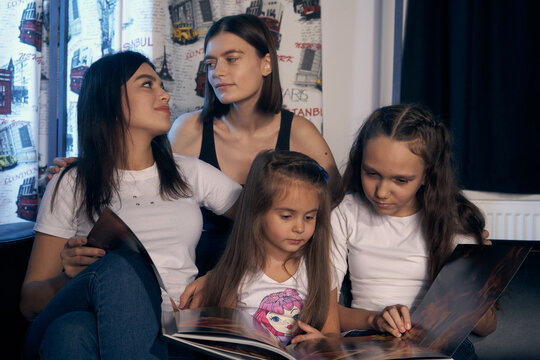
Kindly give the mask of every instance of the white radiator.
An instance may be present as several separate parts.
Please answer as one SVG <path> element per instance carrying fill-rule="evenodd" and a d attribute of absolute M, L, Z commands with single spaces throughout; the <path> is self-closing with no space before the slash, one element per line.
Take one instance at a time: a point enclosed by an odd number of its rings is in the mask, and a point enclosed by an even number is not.
<path fill-rule="evenodd" d="M 469 197 L 472 202 L 481 209 L 485 216 L 486 224 L 486 229 L 489 231 L 491 239 L 517 240 L 540 240 L 540 201 L 532 200 L 521 200 L 517 201 L 507 200 L 476 200 Z"/>

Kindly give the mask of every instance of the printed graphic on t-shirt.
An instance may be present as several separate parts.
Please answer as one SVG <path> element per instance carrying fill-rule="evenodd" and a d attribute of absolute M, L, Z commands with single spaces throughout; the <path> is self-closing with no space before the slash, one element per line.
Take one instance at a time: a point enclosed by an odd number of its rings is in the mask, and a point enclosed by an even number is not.
<path fill-rule="evenodd" d="M 267 295 L 262 299 L 258 309 L 254 315 L 254 320 L 265 327 L 280 340 L 283 345 L 289 344 L 297 328 L 297 319 L 304 303 L 296 290 L 292 288 L 287 288 L 285 290 Z"/>

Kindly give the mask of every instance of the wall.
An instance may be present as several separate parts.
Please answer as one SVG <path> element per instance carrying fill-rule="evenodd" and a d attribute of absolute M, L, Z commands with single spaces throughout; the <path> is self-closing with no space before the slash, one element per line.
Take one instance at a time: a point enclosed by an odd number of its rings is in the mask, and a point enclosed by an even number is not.
<path fill-rule="evenodd" d="M 333 153 L 340 171 L 344 170 L 348 151 L 358 129 L 369 114 L 378 107 L 391 104 L 392 86 L 393 35 L 394 31 L 394 0 L 343 0 L 337 1 L 321 0 L 322 14 L 321 18 L 323 53 L 323 94 L 322 98 L 324 123 L 323 134 Z M 513 195 L 472 191 L 466 191 L 466 195 L 487 215 L 486 227 L 491 234 L 492 238 L 540 240 L 540 218 L 537 214 L 540 210 L 540 194 L 524 195 Z M 526 220 L 526 225 L 515 228 L 516 222 L 501 222 L 495 219 L 500 215 L 506 218 L 518 218 L 524 214 L 524 208 L 532 217 Z M 535 208 L 539 211 L 529 211 Z"/>
<path fill-rule="evenodd" d="M 367 116 L 378 107 L 391 104 L 394 18 L 394 0 L 365 0 L 361 1 L 349 0 L 332 1 L 328 0 L 321 0 L 322 15 L 321 19 L 323 51 L 323 94 L 322 98 L 324 123 L 323 134 L 333 153 L 339 168 L 343 170 L 349 148 L 358 129 Z"/>

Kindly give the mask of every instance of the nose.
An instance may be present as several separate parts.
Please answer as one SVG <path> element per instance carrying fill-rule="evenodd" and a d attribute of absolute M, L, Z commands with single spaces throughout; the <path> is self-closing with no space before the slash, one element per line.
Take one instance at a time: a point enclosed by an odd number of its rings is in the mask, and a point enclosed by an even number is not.
<path fill-rule="evenodd" d="M 170 94 L 164 89 L 160 89 L 162 90 L 160 95 L 160 99 L 161 99 L 167 103 L 168 103 L 170 99 Z"/>
<path fill-rule="evenodd" d="M 218 59 L 219 60 L 216 60 L 215 66 L 213 70 L 212 69 L 214 78 L 215 77 L 219 77 L 224 75 L 225 71 L 225 67 L 223 63 L 223 62 Z"/>
<path fill-rule="evenodd" d="M 389 188 L 388 184 L 384 181 L 380 181 L 377 185 L 375 191 L 375 196 L 380 199 L 384 199 L 388 198 L 389 192 Z"/>
<path fill-rule="evenodd" d="M 303 218 L 302 220 L 301 218 L 296 220 L 293 226 L 293 232 L 300 234 L 304 232 L 304 227 L 305 229 Z"/>

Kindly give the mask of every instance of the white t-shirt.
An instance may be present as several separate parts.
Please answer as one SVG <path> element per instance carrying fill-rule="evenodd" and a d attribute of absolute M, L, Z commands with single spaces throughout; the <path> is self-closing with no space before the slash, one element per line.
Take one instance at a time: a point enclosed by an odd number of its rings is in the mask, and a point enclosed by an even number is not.
<path fill-rule="evenodd" d="M 427 246 L 422 229 L 420 212 L 406 217 L 393 217 L 376 213 L 371 206 L 353 194 L 348 194 L 338 207 L 334 209 L 331 216 L 332 236 L 332 260 L 341 283 L 347 271 L 347 260 L 351 281 L 352 303 L 350 307 L 378 311 L 389 305 L 402 304 L 414 309 L 422 299 L 429 286 L 428 264 L 429 258 Z M 455 236 L 455 243 L 476 243 L 472 236 Z"/>
<path fill-rule="evenodd" d="M 185 180 L 191 189 L 192 196 L 175 200 L 163 200 L 159 194 L 159 175 L 155 164 L 146 169 L 138 171 L 120 170 L 119 175 L 121 176 L 119 197 L 114 196 L 110 207 L 133 231 L 144 245 L 155 264 L 171 296 L 177 301 L 185 286 L 194 280 L 198 272 L 195 263 L 195 249 L 202 231 L 202 218 L 200 207 L 206 207 L 217 214 L 222 214 L 232 206 L 241 192 L 241 186 L 215 168 L 195 158 L 175 154 L 174 158 Z M 76 212 L 81 200 L 74 195 L 74 181 L 76 173 L 75 168 L 64 175 L 58 189 L 54 204 L 53 212 L 49 211 L 53 192 L 59 177 L 54 177 L 48 185 L 39 210 L 34 230 L 43 233 L 64 238 L 87 235 L 93 226 L 84 213 L 76 218 Z M 164 297 L 164 305 L 170 306 L 169 299 Z"/>
<path fill-rule="evenodd" d="M 304 261 L 301 261 L 295 274 L 285 281 L 281 283 L 272 279 L 262 272 L 254 275 L 243 280 L 239 288 L 237 307 L 245 310 L 270 331 L 280 340 L 283 345 L 288 345 L 297 327 L 296 323 L 300 312 L 307 297 L 308 293 L 308 280 Z"/>

